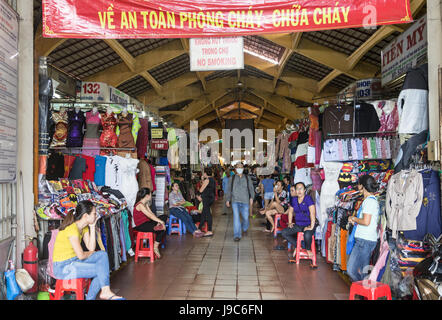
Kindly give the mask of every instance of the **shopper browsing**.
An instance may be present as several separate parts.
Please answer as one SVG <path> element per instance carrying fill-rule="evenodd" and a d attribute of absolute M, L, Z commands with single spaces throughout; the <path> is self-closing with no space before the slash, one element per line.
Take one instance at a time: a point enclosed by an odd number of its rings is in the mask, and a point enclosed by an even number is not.
<path fill-rule="evenodd" d="M 159 245 L 163 240 L 166 234 L 166 229 L 165 224 L 167 220 L 167 215 L 162 215 L 157 217 L 152 211 L 149 205 L 152 200 L 152 196 L 150 188 L 143 188 L 138 191 L 134 208 L 133 213 L 133 217 L 135 225 L 134 231 L 145 232 L 154 232 L 156 236 L 154 244 L 154 253 L 157 258 L 161 258 L 159 250 Z"/>
<path fill-rule="evenodd" d="M 358 183 L 358 188 L 363 196 L 363 202 L 358 212 L 358 217 L 351 216 L 348 221 L 353 224 L 356 229 L 354 236 L 354 243 L 347 265 L 347 273 L 353 281 L 362 281 L 368 272 L 367 267 L 369 265 L 371 255 L 376 246 L 378 236 L 377 229 L 379 218 L 379 204 L 373 193 L 377 191 L 379 186 L 373 177 L 367 174 L 360 177 Z"/>
<path fill-rule="evenodd" d="M 229 179 L 229 191 L 227 194 L 227 200 L 226 205 L 228 207 L 232 206 L 233 212 L 234 241 L 240 241 L 242 235 L 242 231 L 246 233 L 249 226 L 249 208 L 253 203 L 254 195 L 253 185 L 251 179 L 243 173 L 244 168 L 242 163 L 240 162 L 235 165 L 236 174 Z M 242 217 L 242 223 L 240 217 Z"/>
<path fill-rule="evenodd" d="M 216 184 L 214 179 L 212 175 L 213 174 L 212 169 L 206 168 L 202 176 L 202 184 L 200 190 L 201 195 L 203 204 L 203 210 L 202 210 L 200 226 L 204 226 L 207 221 L 208 231 L 204 235 L 204 237 L 208 237 L 213 236 L 212 227 L 212 218 L 211 207 L 215 200 Z"/>
<path fill-rule="evenodd" d="M 185 225 L 186 229 L 196 237 L 200 237 L 204 234 L 197 228 L 193 221 L 191 216 L 189 215 L 187 211 L 183 206 L 186 202 L 181 193 L 179 187 L 178 183 L 172 183 L 172 191 L 169 195 L 169 210 L 171 214 L 182 221 Z"/>
<path fill-rule="evenodd" d="M 307 251 L 309 258 L 312 259 L 313 255 L 311 251 L 312 238 L 315 232 L 316 226 L 315 224 L 316 220 L 316 211 L 314 201 L 310 196 L 306 194 L 306 188 L 303 182 L 299 182 L 291 187 L 291 200 L 288 212 L 288 227 L 282 231 L 282 237 L 292 244 L 295 249 L 293 255 L 295 258 L 296 254 L 297 236 L 298 232 L 303 232 L 304 236 L 305 248 Z M 294 217 L 295 222 L 292 221 Z"/>
<path fill-rule="evenodd" d="M 96 212 L 94 204 L 90 201 L 80 201 L 75 210 L 69 211 L 62 223 L 55 241 L 53 253 L 53 271 L 56 279 L 67 280 L 81 278 L 92 279 L 86 298 L 88 300 L 94 300 L 100 292 L 99 298 L 103 300 L 126 300 L 111 291 L 110 287 L 108 254 L 104 251 L 95 251 L 96 247 L 96 223 L 99 217 Z M 88 251 L 83 251 L 81 244 L 83 239 Z"/>
<path fill-rule="evenodd" d="M 272 200 L 274 195 L 274 190 L 275 180 L 270 176 L 266 176 L 261 182 L 262 187 L 264 191 L 264 208 L 267 208 L 269 204 Z"/>

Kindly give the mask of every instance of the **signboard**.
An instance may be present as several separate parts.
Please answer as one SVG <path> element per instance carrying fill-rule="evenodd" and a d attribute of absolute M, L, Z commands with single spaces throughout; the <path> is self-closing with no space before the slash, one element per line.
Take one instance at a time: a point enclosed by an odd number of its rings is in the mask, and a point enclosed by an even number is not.
<path fill-rule="evenodd" d="M 106 83 L 96 82 L 82 82 L 79 96 L 81 101 L 88 102 L 110 102 L 110 94 L 109 87 Z"/>
<path fill-rule="evenodd" d="M 151 128 L 151 139 L 163 139 L 163 128 Z"/>
<path fill-rule="evenodd" d="M 155 140 L 151 140 L 151 149 L 156 150 L 168 150 L 169 146 L 168 140 L 166 139 L 157 139 Z"/>
<path fill-rule="evenodd" d="M 383 49 L 381 53 L 382 63 L 382 86 L 398 78 L 412 68 L 416 66 L 421 59 L 425 59 L 427 54 L 427 17 L 425 16 L 417 21 L 408 29 Z"/>
<path fill-rule="evenodd" d="M 381 84 L 381 79 L 379 79 L 373 78 L 375 79 L 371 79 L 357 80 L 355 90 L 356 98 L 359 100 L 369 99 L 375 98 L 380 95 L 382 87 Z"/>
<path fill-rule="evenodd" d="M 17 14 L 3 1 L 0 1 L 0 97 L 0 182 L 13 182 L 16 180 L 17 164 L 17 119 L 18 95 L 18 29 L 19 27 Z"/>
<path fill-rule="evenodd" d="M 341 28 L 353 28 L 393 24 L 408 23 L 412 20 L 409 0 L 345 0 L 335 1 L 313 0 L 232 0 L 228 1 L 212 0 L 99 0 L 42 0 L 43 11 L 43 36 L 54 38 L 82 38 L 105 39 L 132 38 L 181 38 L 227 36 L 233 36 L 268 33 L 284 33 L 314 31 Z"/>
<path fill-rule="evenodd" d="M 59 91 L 72 97 L 76 97 L 77 89 L 77 80 L 64 74 L 56 69 L 51 67 L 48 67 L 48 76 L 54 80 L 58 82 L 57 91 Z"/>
<path fill-rule="evenodd" d="M 190 64 L 190 71 L 200 71 L 223 70 L 227 70 L 244 69 L 243 37 L 225 37 L 221 38 L 191 38 L 189 42 Z"/>
<path fill-rule="evenodd" d="M 130 102 L 130 96 L 119 90 L 111 86 L 109 86 L 109 92 L 110 102 L 117 104 L 129 104 Z"/>

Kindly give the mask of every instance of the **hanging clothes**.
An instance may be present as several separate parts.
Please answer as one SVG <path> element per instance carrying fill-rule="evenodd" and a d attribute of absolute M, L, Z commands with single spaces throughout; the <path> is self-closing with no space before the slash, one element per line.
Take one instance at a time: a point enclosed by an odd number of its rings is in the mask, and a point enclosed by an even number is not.
<path fill-rule="evenodd" d="M 441 211 L 440 202 L 441 204 L 440 193 L 440 178 L 438 173 L 433 170 L 427 170 L 420 173 L 422 175 L 423 187 L 423 191 L 422 204 L 419 212 L 416 218 L 416 229 L 414 230 L 403 232 L 405 238 L 411 240 L 423 241 L 424 238 L 427 233 L 432 233 L 437 239 L 442 232 Z"/>
<path fill-rule="evenodd" d="M 85 117 L 83 112 L 79 111 L 79 112 L 72 110 L 68 112 L 68 135 L 66 143 L 66 147 L 83 147 L 83 129 L 85 121 Z"/>
<path fill-rule="evenodd" d="M 398 98 L 398 109 L 399 117 L 398 134 L 416 134 L 429 129 L 428 116 L 428 63 L 407 72 L 402 89 Z"/>
<path fill-rule="evenodd" d="M 135 148 L 134 138 L 132 134 L 133 116 L 131 113 L 127 113 L 125 117 L 123 114 L 118 115 L 118 125 L 119 133 L 117 143 L 118 148 Z"/>
<path fill-rule="evenodd" d="M 388 184 L 386 199 L 386 211 L 388 222 L 388 226 L 392 231 L 392 237 L 396 240 L 398 231 L 409 231 L 416 230 L 416 218 L 418 215 L 422 204 L 423 196 L 423 179 L 421 174 L 417 170 L 412 170 L 409 172 L 403 171 L 392 176 Z"/>
<path fill-rule="evenodd" d="M 138 180 L 139 188 L 148 188 L 153 191 L 153 180 L 151 174 L 151 169 L 149 165 L 146 160 L 142 159 L 141 159 L 138 164 L 139 173 L 138 174 Z"/>
<path fill-rule="evenodd" d="M 64 160 L 64 156 L 59 152 L 52 152 L 49 156 L 47 162 L 46 176 L 46 180 L 58 180 L 59 178 L 63 178 L 65 173 Z"/>
<path fill-rule="evenodd" d="M 138 132 L 138 137 L 136 143 L 137 153 L 138 159 L 142 159 L 146 158 L 146 156 L 149 140 L 149 127 L 148 120 L 146 119 L 140 119 L 140 129 Z"/>
<path fill-rule="evenodd" d="M 118 173 L 120 176 L 119 180 L 122 182 L 119 189 L 124 196 L 127 202 L 129 211 L 133 211 L 133 206 L 135 205 L 136 195 L 139 189 L 138 180 L 137 182 L 136 176 L 137 172 L 137 168 L 139 160 L 130 158 L 119 158 L 119 169 L 120 169 Z"/>
<path fill-rule="evenodd" d="M 55 124 L 55 130 L 50 147 L 52 148 L 57 147 L 65 147 L 68 134 L 68 114 L 66 110 L 62 110 L 64 111 L 56 112 L 52 112 L 51 116 L 52 120 Z"/>
<path fill-rule="evenodd" d="M 86 113 L 86 130 L 83 141 L 83 150 L 82 152 L 84 155 L 91 156 L 99 155 L 100 151 L 100 136 L 99 131 L 101 124 L 101 119 L 98 110 L 95 114 L 92 110 Z"/>
<path fill-rule="evenodd" d="M 353 106 L 340 106 L 342 107 L 334 106 L 330 106 L 325 109 L 323 117 L 323 136 L 324 140 L 330 138 L 327 134 L 352 133 L 353 131 L 353 117 L 354 111 Z M 338 138 L 342 136 L 333 136 L 333 138 Z"/>
<path fill-rule="evenodd" d="M 94 181 L 96 185 L 97 186 L 101 186 L 105 185 L 105 178 L 106 164 L 107 158 L 103 156 L 97 156 L 99 155 L 95 156 L 95 168 Z"/>
<path fill-rule="evenodd" d="M 101 124 L 103 128 L 102 133 L 100 137 L 100 147 L 105 148 L 116 148 L 118 138 L 115 132 L 117 124 L 117 120 L 113 112 L 110 115 L 106 113 L 102 115 L 101 120 Z M 102 155 L 108 155 L 110 152 L 110 150 L 102 149 L 100 153 Z"/>
<path fill-rule="evenodd" d="M 378 116 L 374 107 L 372 104 L 362 102 L 360 103 L 356 103 L 354 110 L 355 132 L 361 133 L 362 132 L 377 132 L 381 125 Z"/>
<path fill-rule="evenodd" d="M 392 133 L 381 133 L 384 132 L 392 132 L 397 131 L 398 126 L 399 122 L 399 115 L 397 105 L 397 103 L 393 101 L 382 101 L 377 104 L 376 109 L 381 125 L 379 129 L 380 134 L 379 132 L 378 136 L 392 135 Z"/>

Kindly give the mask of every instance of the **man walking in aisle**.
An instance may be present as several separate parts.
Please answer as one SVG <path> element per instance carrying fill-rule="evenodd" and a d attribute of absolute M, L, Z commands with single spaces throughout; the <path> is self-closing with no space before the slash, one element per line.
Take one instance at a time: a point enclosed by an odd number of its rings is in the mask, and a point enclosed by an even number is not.
<path fill-rule="evenodd" d="M 240 241 L 242 234 L 242 230 L 246 235 L 249 225 L 249 209 L 253 202 L 255 194 L 252 181 L 249 176 L 244 174 L 244 165 L 240 162 L 235 165 L 236 174 L 229 179 L 226 205 L 228 207 L 232 206 L 233 214 L 234 241 Z"/>

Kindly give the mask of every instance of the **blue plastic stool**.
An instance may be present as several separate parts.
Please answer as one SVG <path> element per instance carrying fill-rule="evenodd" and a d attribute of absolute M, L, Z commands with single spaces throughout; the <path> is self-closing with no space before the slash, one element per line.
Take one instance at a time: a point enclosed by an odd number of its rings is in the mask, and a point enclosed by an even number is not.
<path fill-rule="evenodd" d="M 186 233 L 186 229 L 184 223 L 179 219 L 171 214 L 169 215 L 168 234 L 169 235 L 171 235 L 173 233 L 178 233 L 179 235 L 183 235 Z"/>

